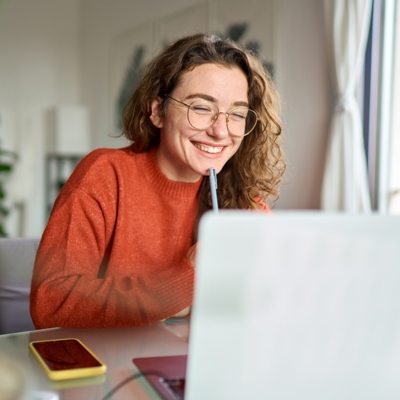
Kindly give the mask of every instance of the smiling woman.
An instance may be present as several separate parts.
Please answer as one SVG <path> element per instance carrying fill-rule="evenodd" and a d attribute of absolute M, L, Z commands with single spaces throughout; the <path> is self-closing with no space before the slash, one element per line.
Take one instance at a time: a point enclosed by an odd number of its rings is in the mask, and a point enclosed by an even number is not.
<path fill-rule="evenodd" d="M 260 205 L 259 199 L 275 199 L 279 193 L 279 184 L 285 169 L 280 142 L 281 125 L 277 110 L 277 95 L 269 74 L 257 58 L 250 52 L 230 40 L 225 40 L 212 35 L 199 34 L 182 38 L 169 46 L 149 63 L 145 74 L 131 98 L 123 113 L 124 131 L 128 139 L 134 141 L 133 146 L 137 152 L 157 147 L 162 137 L 162 129 L 154 124 L 150 116 L 155 113 L 154 100 L 159 106 L 158 117 L 166 117 L 172 97 L 189 104 L 196 99 L 196 95 L 201 94 L 201 98 L 213 102 L 224 112 L 229 112 L 232 105 L 228 104 L 224 110 L 218 102 L 228 101 L 227 94 L 238 97 L 231 101 L 244 105 L 257 114 L 257 124 L 229 160 L 225 159 L 226 165 L 219 171 L 218 182 L 218 194 L 220 208 L 241 208 L 258 209 Z M 211 205 L 209 189 L 206 182 L 202 185 L 199 196 L 198 219 Z M 178 98 L 175 91 L 187 91 L 188 99 Z M 197 85 L 199 93 L 189 93 L 188 85 Z M 246 89 L 236 86 L 236 77 L 241 77 L 242 84 L 246 83 Z M 205 87 L 214 89 L 218 98 L 213 97 L 212 92 L 206 94 Z M 191 74 L 198 80 L 194 82 L 186 77 Z M 223 74 L 224 78 L 223 84 L 219 84 L 218 80 Z M 205 130 L 202 134 L 207 138 L 209 130 Z"/>
<path fill-rule="evenodd" d="M 218 202 L 221 209 L 269 210 L 267 199 L 277 197 L 279 183 L 285 168 L 279 141 L 281 129 L 276 107 L 276 95 L 268 73 L 251 53 L 229 40 L 206 34 L 199 34 L 183 38 L 171 44 L 150 62 L 123 113 L 124 133 L 132 143 L 124 149 L 97 149 L 83 159 L 65 185 L 56 201 L 39 247 L 32 280 L 31 301 L 32 319 L 37 327 L 108 327 L 150 324 L 172 316 L 186 316 L 192 305 L 197 244 L 196 239 L 197 225 L 204 212 L 213 207 L 207 177 L 209 168 L 214 168 L 218 174 Z"/>

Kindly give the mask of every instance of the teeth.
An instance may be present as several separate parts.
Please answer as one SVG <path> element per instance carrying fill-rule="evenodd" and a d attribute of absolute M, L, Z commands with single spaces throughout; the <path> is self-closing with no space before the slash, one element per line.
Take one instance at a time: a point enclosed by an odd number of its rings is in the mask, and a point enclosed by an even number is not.
<path fill-rule="evenodd" d="M 218 153 L 222 152 L 223 148 L 224 147 L 213 147 L 201 145 L 197 143 L 193 143 L 195 147 L 196 147 L 203 151 L 210 153 Z"/>

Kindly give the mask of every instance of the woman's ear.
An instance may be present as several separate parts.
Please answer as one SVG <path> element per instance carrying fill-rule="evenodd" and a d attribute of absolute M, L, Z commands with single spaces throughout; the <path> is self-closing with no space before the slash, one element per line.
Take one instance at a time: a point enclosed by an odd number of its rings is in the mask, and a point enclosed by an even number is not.
<path fill-rule="evenodd" d="M 151 107 L 151 112 L 150 119 L 154 126 L 161 129 L 163 127 L 162 102 L 161 100 L 158 96 L 157 98 L 153 100 Z"/>

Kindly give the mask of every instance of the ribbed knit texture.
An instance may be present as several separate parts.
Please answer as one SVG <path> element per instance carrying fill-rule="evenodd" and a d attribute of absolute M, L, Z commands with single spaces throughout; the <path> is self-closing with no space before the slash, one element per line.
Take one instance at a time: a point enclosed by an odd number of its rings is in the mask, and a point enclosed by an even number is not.
<path fill-rule="evenodd" d="M 154 149 L 147 153 L 135 154 L 129 148 L 119 149 L 99 149 L 92 152 L 81 161 L 59 194 L 40 243 L 34 268 L 31 291 L 31 316 L 36 328 L 60 327 L 81 328 L 122 327 L 150 324 L 172 316 L 193 303 L 194 267 L 184 258 L 191 244 L 197 206 L 197 197 L 201 181 L 194 183 L 175 182 L 166 178 L 158 168 Z M 109 242 L 111 251 L 107 267 L 101 278 L 98 272 Z"/>

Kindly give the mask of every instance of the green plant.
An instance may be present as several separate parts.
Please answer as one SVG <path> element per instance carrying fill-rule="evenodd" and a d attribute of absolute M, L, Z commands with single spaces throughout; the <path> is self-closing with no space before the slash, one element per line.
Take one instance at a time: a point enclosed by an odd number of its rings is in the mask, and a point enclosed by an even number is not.
<path fill-rule="evenodd" d="M 15 162 L 18 157 L 16 153 L 8 150 L 2 149 L 0 141 L 0 237 L 7 237 L 8 235 L 4 226 L 5 219 L 10 212 L 9 208 L 5 204 L 6 197 L 6 193 L 5 184 L 6 179 L 12 171 Z"/>

